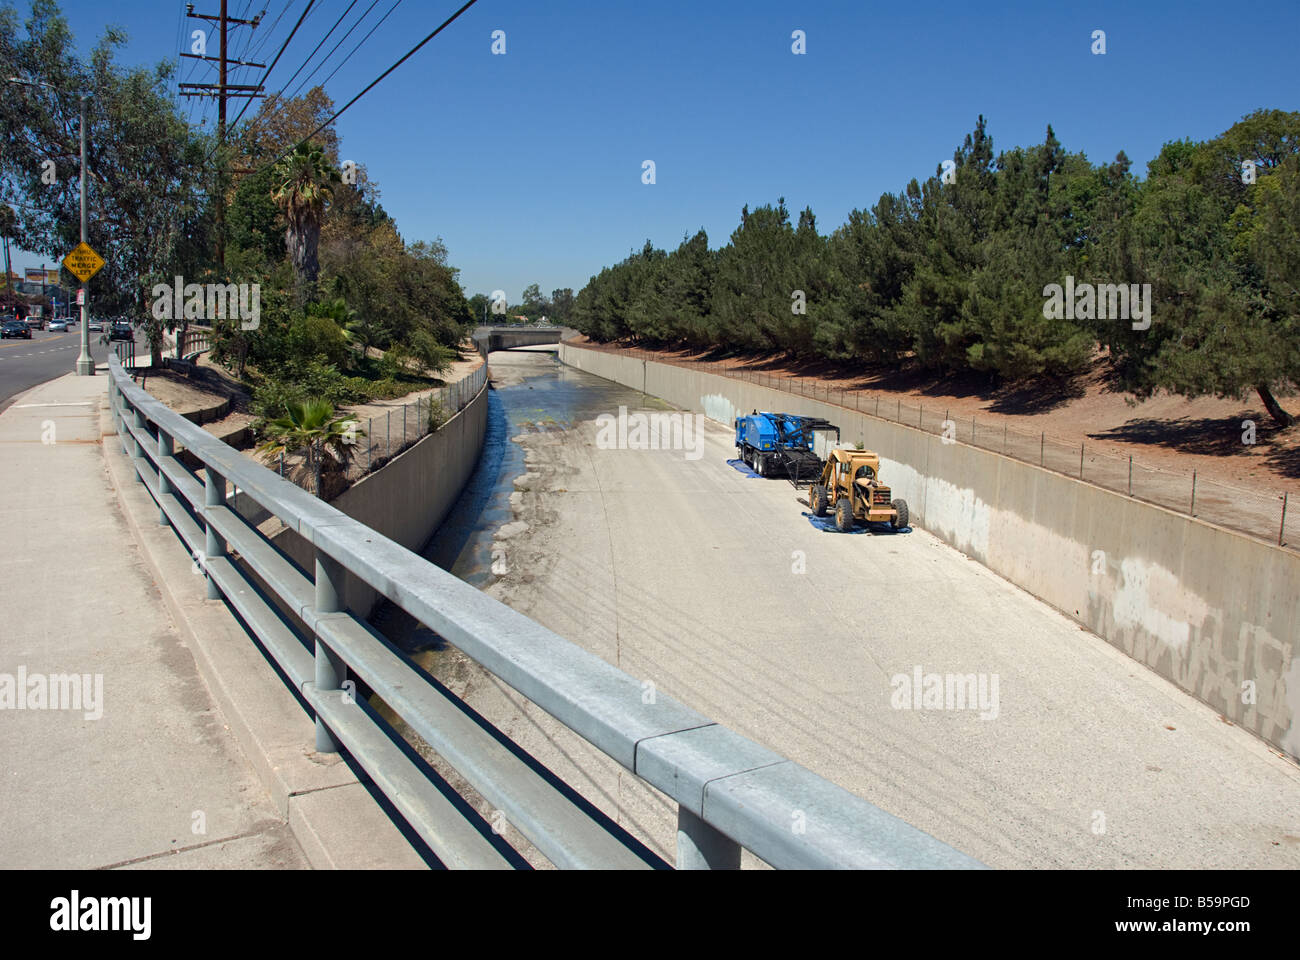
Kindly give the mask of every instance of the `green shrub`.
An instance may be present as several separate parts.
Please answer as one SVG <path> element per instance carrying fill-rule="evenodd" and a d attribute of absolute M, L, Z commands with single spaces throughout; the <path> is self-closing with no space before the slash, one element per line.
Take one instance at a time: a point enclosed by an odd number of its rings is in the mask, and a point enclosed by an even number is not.
<path fill-rule="evenodd" d="M 436 376 L 446 373 L 457 356 L 457 352 L 440 343 L 431 332 L 422 329 L 414 331 L 410 341 L 410 352 L 414 359 L 429 373 Z"/>
<path fill-rule="evenodd" d="M 447 418 L 446 413 L 440 401 L 431 396 L 429 399 L 428 422 L 428 429 L 431 433 L 437 431 L 446 422 Z"/>
<path fill-rule="evenodd" d="M 352 356 L 347 337 L 342 329 L 332 318 L 325 316 L 307 315 L 293 318 L 289 339 L 291 360 L 301 361 L 306 360 L 317 361 L 326 365 L 343 366 Z"/>
<path fill-rule="evenodd" d="M 388 348 L 378 362 L 378 369 L 382 379 L 393 380 L 411 376 L 407 366 L 407 362 L 411 357 L 410 351 L 403 345 L 394 343 Z"/>

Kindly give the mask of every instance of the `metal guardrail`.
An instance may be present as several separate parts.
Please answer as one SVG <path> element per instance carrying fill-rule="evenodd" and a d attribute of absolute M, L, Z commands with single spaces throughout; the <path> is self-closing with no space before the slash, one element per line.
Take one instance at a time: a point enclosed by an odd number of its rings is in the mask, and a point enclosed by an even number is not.
<path fill-rule="evenodd" d="M 212 349 L 212 331 L 207 329 L 199 329 L 181 332 L 177 334 L 176 358 L 186 360 Z"/>
<path fill-rule="evenodd" d="M 115 354 L 120 364 L 124 367 L 134 369 L 136 362 L 136 344 L 134 339 L 127 341 L 118 340 L 112 342 Z"/>
<path fill-rule="evenodd" d="M 115 357 L 110 357 L 110 404 L 122 446 L 159 508 L 159 523 L 171 526 L 203 569 L 210 598 L 226 600 L 315 715 L 317 751 L 345 749 L 446 866 L 500 868 L 522 861 L 467 803 L 457 803 L 369 705 L 345 686 L 349 673 L 362 682 L 554 864 L 561 867 L 641 868 L 667 865 L 437 684 L 340 603 L 344 572 L 351 572 L 678 806 L 678 868 L 737 868 L 742 846 L 773 866 L 787 868 L 976 868 L 982 865 L 903 821 L 666 696 L 643 697 L 643 683 L 353 519 L 239 453 L 158 402 L 134 384 Z M 314 576 L 299 568 L 226 502 L 230 482 L 314 546 Z M 175 457 L 182 447 L 202 465 L 202 480 Z"/>

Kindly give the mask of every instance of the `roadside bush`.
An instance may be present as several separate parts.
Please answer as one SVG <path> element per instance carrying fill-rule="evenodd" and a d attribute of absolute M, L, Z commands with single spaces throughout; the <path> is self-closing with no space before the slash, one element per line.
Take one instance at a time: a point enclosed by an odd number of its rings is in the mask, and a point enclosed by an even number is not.
<path fill-rule="evenodd" d="M 437 431 L 445 423 L 448 418 L 444 409 L 440 401 L 430 396 L 428 415 L 428 429 L 430 433 Z"/>
<path fill-rule="evenodd" d="M 264 377 L 253 389 L 252 410 L 261 419 L 273 419 L 283 416 L 289 403 L 311 397 L 323 399 L 335 407 L 368 398 L 370 382 L 359 378 L 353 378 L 342 375 L 335 366 L 313 360 L 305 364 L 293 364 L 278 374 Z"/>
<path fill-rule="evenodd" d="M 341 367 L 349 362 L 353 354 L 343 329 L 329 316 L 306 315 L 293 318 L 289 339 L 290 357 L 294 360 L 312 359 L 327 365 Z"/>
<path fill-rule="evenodd" d="M 401 344 L 392 344 L 384 353 L 377 364 L 381 379 L 390 380 L 396 380 L 405 377 L 409 377 L 411 373 L 407 365 L 411 357 L 410 351 Z"/>
<path fill-rule="evenodd" d="M 452 362 L 457 358 L 457 352 L 439 342 L 429 330 L 419 329 L 413 333 L 410 342 L 410 354 L 424 369 L 429 375 L 440 376 L 449 370 Z"/>

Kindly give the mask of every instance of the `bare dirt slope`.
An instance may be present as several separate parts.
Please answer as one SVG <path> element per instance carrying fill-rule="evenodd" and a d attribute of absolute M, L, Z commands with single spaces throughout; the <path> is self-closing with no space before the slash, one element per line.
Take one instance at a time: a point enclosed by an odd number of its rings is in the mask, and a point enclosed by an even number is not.
<path fill-rule="evenodd" d="M 854 370 L 826 364 L 797 364 L 778 357 L 753 357 L 719 361 L 704 353 L 666 349 L 653 351 L 655 359 L 679 365 L 708 365 L 718 371 L 751 371 L 786 380 L 794 390 L 858 391 L 938 413 L 951 411 L 952 419 L 967 422 L 974 416 L 983 429 L 1019 431 L 1037 438 L 1040 433 L 1074 448 L 1085 441 L 1089 449 L 1124 460 L 1131 455 L 1137 464 L 1190 476 L 1194 468 L 1200 476 L 1266 494 L 1300 496 L 1300 426 L 1284 430 L 1275 426 L 1254 393 L 1240 400 L 1205 397 L 1192 400 L 1163 393 L 1138 403 L 1113 388 L 1100 368 L 1063 389 L 1048 382 L 995 389 L 979 376 L 938 378 L 909 370 Z M 1279 394 L 1278 399 L 1291 413 L 1300 415 L 1300 394 Z M 581 339 L 574 342 L 593 349 L 618 350 L 624 347 Z M 1244 420 L 1255 423 L 1255 444 L 1243 444 Z"/>

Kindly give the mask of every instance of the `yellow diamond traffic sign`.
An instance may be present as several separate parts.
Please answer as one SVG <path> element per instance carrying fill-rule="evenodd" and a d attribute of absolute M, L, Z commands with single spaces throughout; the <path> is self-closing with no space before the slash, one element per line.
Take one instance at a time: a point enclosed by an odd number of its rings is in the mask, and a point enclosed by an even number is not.
<path fill-rule="evenodd" d="M 64 258 L 63 263 L 81 282 L 87 282 L 92 277 L 104 266 L 105 262 L 102 257 L 87 244 L 82 242 Z"/>

